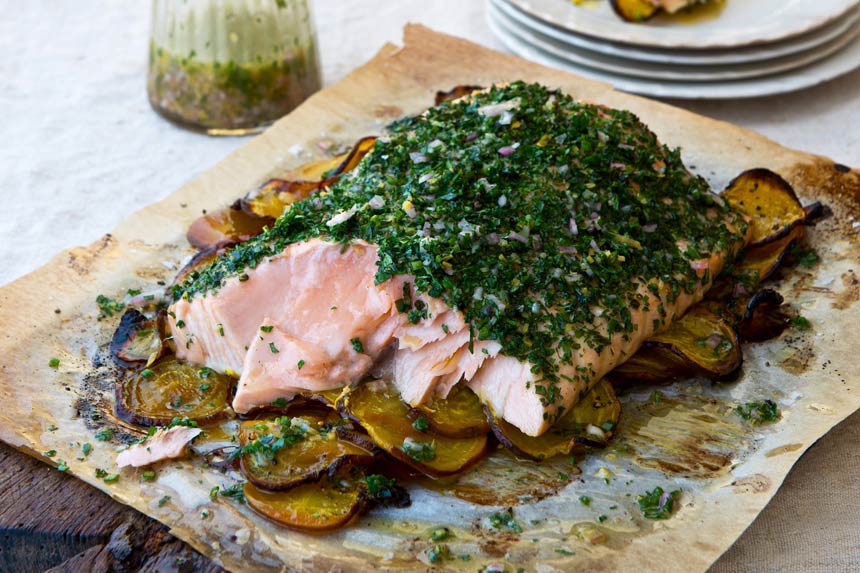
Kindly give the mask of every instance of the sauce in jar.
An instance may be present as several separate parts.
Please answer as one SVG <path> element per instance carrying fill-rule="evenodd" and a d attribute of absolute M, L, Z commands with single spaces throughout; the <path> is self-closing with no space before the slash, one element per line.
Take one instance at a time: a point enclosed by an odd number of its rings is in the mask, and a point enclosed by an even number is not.
<path fill-rule="evenodd" d="M 155 0 L 153 6 L 153 25 L 149 59 L 148 92 L 151 105 L 164 116 L 176 122 L 214 134 L 233 135 L 258 131 L 290 111 L 320 87 L 319 67 L 311 17 L 306 0 Z"/>

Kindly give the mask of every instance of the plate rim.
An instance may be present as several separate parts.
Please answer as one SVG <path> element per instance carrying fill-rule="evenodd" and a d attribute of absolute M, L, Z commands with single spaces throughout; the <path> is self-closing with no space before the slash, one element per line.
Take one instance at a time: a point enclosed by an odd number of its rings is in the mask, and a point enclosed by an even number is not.
<path fill-rule="evenodd" d="M 510 46 L 506 38 L 497 36 L 509 52 L 536 63 L 611 85 L 620 91 L 650 97 L 683 100 L 731 100 L 748 99 L 790 93 L 814 87 L 860 69 L 860 36 L 838 53 L 803 68 L 808 73 L 785 73 L 732 82 L 698 83 L 689 84 L 663 81 L 647 83 L 630 78 L 626 79 L 603 72 L 598 72 L 568 63 L 555 61 L 551 58 L 539 53 L 534 57 L 535 48 L 528 46 L 525 51 Z M 729 87 L 736 88 L 713 91 L 707 88 Z"/>
<path fill-rule="evenodd" d="M 668 68 L 663 70 L 638 71 L 635 66 L 644 62 L 630 62 L 626 67 L 623 63 L 601 62 L 589 59 L 587 54 L 583 54 L 581 49 L 568 50 L 546 43 L 540 38 L 525 38 L 503 21 L 493 23 L 497 26 L 493 30 L 496 35 L 511 34 L 524 43 L 529 44 L 541 51 L 574 65 L 584 66 L 608 73 L 633 78 L 653 78 L 667 81 L 691 83 L 706 83 L 745 80 L 780 74 L 811 65 L 836 53 L 860 37 L 860 27 L 856 23 L 840 36 L 803 54 L 796 54 L 779 58 L 781 64 L 768 68 L 754 69 L 732 73 L 731 68 L 723 67 L 727 71 L 713 73 L 672 71 Z M 488 19 L 499 18 L 488 10 Z M 770 59 L 759 63 L 766 65 Z M 532 32 L 523 30 L 531 36 Z M 601 59 L 609 56 L 600 55 Z"/>
<path fill-rule="evenodd" d="M 503 0 L 520 10 L 543 22 L 561 29 L 587 36 L 633 46 L 642 46 L 696 50 L 722 49 L 761 45 L 789 39 L 813 31 L 833 22 L 860 4 L 860 0 L 830 0 L 841 5 L 839 9 L 815 19 L 804 19 L 803 24 L 787 30 L 778 26 L 769 26 L 758 29 L 754 35 L 749 31 L 732 39 L 697 36 L 693 33 L 673 34 L 654 34 L 641 31 L 654 29 L 624 22 L 619 19 L 617 23 L 618 29 L 597 33 L 589 29 L 586 21 L 576 21 L 586 9 L 579 9 L 564 0 Z M 557 11 L 561 9 L 570 9 L 565 19 L 532 5 L 533 2 L 538 2 Z M 675 30 L 695 29 L 695 25 L 687 28 L 676 28 Z M 660 28 L 662 32 L 671 28 Z"/>
<path fill-rule="evenodd" d="M 533 18 L 503 0 L 487 0 L 487 6 L 504 13 L 533 31 L 580 49 L 588 50 L 608 56 L 659 64 L 698 65 L 715 65 L 719 66 L 768 60 L 800 53 L 818 47 L 839 37 L 852 28 L 860 19 L 860 5 L 856 6 L 854 13 L 841 22 L 834 21 L 820 28 L 781 42 L 775 42 L 772 49 L 768 49 L 768 44 L 757 46 L 749 46 L 723 51 L 717 55 L 718 50 L 707 51 L 693 50 L 694 54 L 678 54 L 678 50 L 668 50 L 663 48 L 633 47 L 565 30 Z"/>

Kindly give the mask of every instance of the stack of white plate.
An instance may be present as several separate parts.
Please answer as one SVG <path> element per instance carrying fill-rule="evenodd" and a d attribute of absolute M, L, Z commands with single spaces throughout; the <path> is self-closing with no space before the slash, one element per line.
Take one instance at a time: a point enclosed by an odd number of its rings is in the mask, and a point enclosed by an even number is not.
<path fill-rule="evenodd" d="M 489 25 L 509 50 L 525 58 L 610 83 L 621 90 L 658 97 L 726 99 L 769 95 L 793 91 L 825 82 L 860 67 L 860 0 L 725 0 L 720 10 L 708 10 L 708 14 L 697 17 L 660 16 L 645 23 L 629 23 L 620 19 L 611 8 L 609 0 L 585 0 L 576 6 L 572 0 L 487 0 Z"/>

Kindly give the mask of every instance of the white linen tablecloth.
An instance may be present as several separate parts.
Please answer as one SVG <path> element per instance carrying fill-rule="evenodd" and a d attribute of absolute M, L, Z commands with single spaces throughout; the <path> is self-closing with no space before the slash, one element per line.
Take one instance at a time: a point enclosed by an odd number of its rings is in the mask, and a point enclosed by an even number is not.
<path fill-rule="evenodd" d="M 247 140 L 240 138 L 211 138 L 179 129 L 157 116 L 148 106 L 145 90 L 149 3 L 143 0 L 0 0 L 0 193 L 6 212 L 0 219 L 0 285 L 38 267 L 61 249 L 92 242 L 130 213 L 171 193 Z M 860 571 L 860 430 L 860 414 L 855 414 L 809 451 L 794 470 L 774 500 L 741 539 L 713 568 L 714 572 L 755 571 Z M 403 25 L 411 20 L 501 50 L 487 27 L 483 0 L 314 0 L 325 84 L 330 84 L 370 58 L 386 42 L 399 42 Z M 787 146 L 822 154 L 851 166 L 860 166 L 860 73 L 855 73 L 825 85 L 779 97 L 725 102 L 673 102 L 691 110 L 757 130 Z"/>

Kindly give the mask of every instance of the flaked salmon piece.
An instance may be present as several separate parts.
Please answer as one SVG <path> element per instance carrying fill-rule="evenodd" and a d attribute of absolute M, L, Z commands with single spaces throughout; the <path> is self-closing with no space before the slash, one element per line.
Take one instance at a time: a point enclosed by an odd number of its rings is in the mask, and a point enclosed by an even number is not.
<path fill-rule="evenodd" d="M 360 378 L 371 368 L 373 361 L 370 356 L 350 348 L 347 353 L 351 352 L 352 356 L 333 359 L 324 348 L 309 341 L 294 337 L 278 328 L 267 318 L 250 346 L 245 359 L 232 406 L 237 413 L 245 413 L 257 406 L 269 404 L 279 398 L 291 398 L 298 393 L 320 391 L 342 387 L 346 382 Z"/>
<path fill-rule="evenodd" d="M 162 428 L 143 442 L 131 446 L 117 455 L 116 462 L 119 467 L 143 467 L 163 460 L 183 457 L 186 453 L 188 443 L 200 434 L 202 430 L 198 428 L 192 428 L 184 426 L 175 426 L 171 428 Z"/>
<path fill-rule="evenodd" d="M 179 358 L 208 366 L 219 371 L 242 374 L 248 351 L 261 332 L 260 327 L 266 318 L 284 335 L 315 345 L 327 354 L 332 365 L 354 360 L 353 340 L 359 341 L 367 355 L 374 357 L 390 340 L 375 336 L 381 324 L 390 317 L 392 302 L 386 291 L 374 285 L 377 258 L 376 247 L 356 240 L 349 247 L 317 239 L 290 245 L 281 253 L 246 271 L 242 276 L 228 278 L 217 292 L 190 300 L 179 300 L 171 306 L 167 322 L 173 335 Z"/>
<path fill-rule="evenodd" d="M 398 341 L 398 348 L 403 349 L 417 350 L 428 344 L 442 339 L 450 333 L 456 333 L 466 328 L 466 323 L 461 312 L 449 308 L 443 300 L 425 295 L 420 294 L 415 291 L 412 277 L 399 275 L 384 283 L 386 291 L 394 302 L 396 308 L 397 303 L 406 297 L 410 300 L 415 301 L 426 311 L 427 316 L 415 323 L 410 322 L 405 314 L 397 313 L 399 320 L 399 325 L 394 334 Z"/>
<path fill-rule="evenodd" d="M 470 335 L 468 329 L 462 328 L 458 332 L 445 335 L 440 339 L 429 343 L 416 350 L 401 347 L 393 354 L 393 379 L 404 401 L 414 406 L 424 403 L 434 395 L 445 398 L 453 385 L 462 379 L 468 382 L 486 359 L 496 355 L 502 346 L 496 341 L 475 341 L 471 353 L 468 348 Z"/>
<path fill-rule="evenodd" d="M 643 285 L 636 288 L 639 294 L 648 297 L 648 304 L 637 310 L 631 310 L 634 327 L 633 332 L 613 334 L 610 344 L 600 351 L 583 342 L 572 364 L 559 364 L 559 375 L 565 381 L 557 386 L 561 393 L 561 400 L 547 400 L 543 385 L 530 364 L 505 356 L 498 356 L 485 362 L 468 384 L 484 403 L 488 404 L 494 414 L 514 425 L 527 435 L 538 436 L 549 428 L 559 407 L 566 409 L 575 404 L 594 383 L 635 353 L 643 342 L 665 328 L 694 304 L 701 301 L 708 287 L 700 283 L 691 294 L 681 290 L 673 302 L 669 301 L 669 288 L 664 284 L 658 287 L 659 298 Z M 708 273 L 711 278 L 717 276 L 722 269 L 728 253 L 718 253 L 707 259 L 692 261 L 691 265 L 700 279 Z M 663 321 L 659 308 L 665 308 L 666 315 Z M 582 368 L 588 373 L 587 377 L 582 377 Z M 606 334 L 606 324 L 602 328 Z"/>

